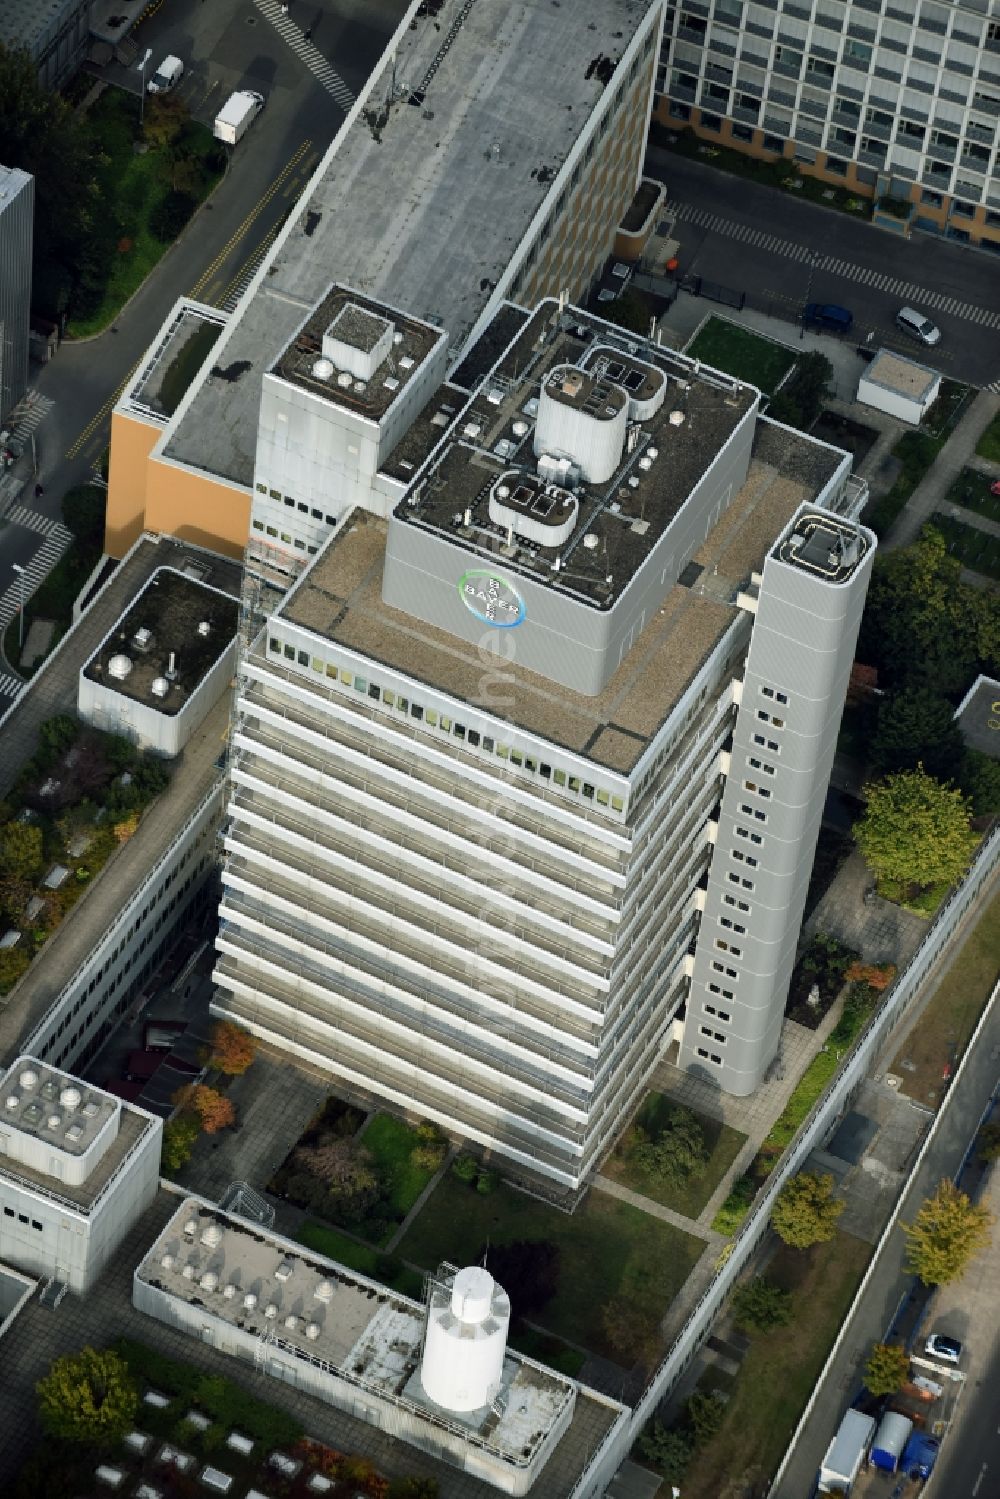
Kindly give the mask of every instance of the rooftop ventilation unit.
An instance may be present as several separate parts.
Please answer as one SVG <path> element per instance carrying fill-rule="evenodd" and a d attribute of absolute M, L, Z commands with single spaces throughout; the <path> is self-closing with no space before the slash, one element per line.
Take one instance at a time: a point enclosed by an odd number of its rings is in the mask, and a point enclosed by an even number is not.
<path fill-rule="evenodd" d="M 339 388 L 346 389 L 352 385 L 352 375 L 347 371 L 341 371 L 337 378 L 337 384 Z"/>
<path fill-rule="evenodd" d="M 197 628 L 197 632 L 200 637 L 208 637 L 211 632 L 211 623 L 205 619 L 199 622 Z"/>
<path fill-rule="evenodd" d="M 223 1231 L 221 1227 L 218 1223 L 213 1221 L 207 1225 L 200 1236 L 202 1244 L 210 1248 L 216 1248 L 221 1244 L 223 1237 Z"/>
<path fill-rule="evenodd" d="M 512 425 L 512 431 L 513 435 L 519 438 L 523 437 L 529 432 L 530 428 L 529 423 L 520 419 L 516 419 Z"/>
<path fill-rule="evenodd" d="M 674 427 L 679 427 L 684 424 L 686 417 L 685 413 L 678 409 L 670 411 L 668 419 L 669 424 Z"/>
<path fill-rule="evenodd" d="M 600 537 L 595 533 L 589 532 L 583 538 L 583 546 L 588 550 L 592 551 L 596 549 L 599 544 Z"/>
<path fill-rule="evenodd" d="M 75 1145 L 82 1139 L 84 1132 L 83 1126 L 79 1123 L 73 1123 L 65 1130 L 65 1137 L 71 1144 Z"/>
<path fill-rule="evenodd" d="M 112 656 L 108 664 L 108 674 L 116 680 L 124 681 L 131 673 L 133 663 L 129 657 L 121 652 Z"/>
<path fill-rule="evenodd" d="M 326 382 L 333 376 L 335 367 L 331 359 L 321 357 L 314 362 L 311 372 L 314 378 Z"/>
<path fill-rule="evenodd" d="M 18 1081 L 21 1087 L 26 1091 L 30 1091 L 38 1086 L 39 1078 L 38 1073 L 34 1070 L 26 1067 L 19 1075 Z"/>
<path fill-rule="evenodd" d="M 82 1095 L 79 1089 L 71 1085 L 67 1085 L 60 1090 L 59 1097 L 59 1103 L 68 1111 L 72 1111 L 78 1108 L 82 1101 Z"/>
<path fill-rule="evenodd" d="M 158 676 L 152 681 L 150 689 L 152 695 L 158 698 L 165 698 L 169 691 L 170 687 L 170 683 L 166 677 L 162 676 Z"/>
<path fill-rule="evenodd" d="M 152 641 L 152 633 L 147 627 L 141 627 L 135 632 L 132 642 L 135 648 L 141 651 L 147 651 Z"/>

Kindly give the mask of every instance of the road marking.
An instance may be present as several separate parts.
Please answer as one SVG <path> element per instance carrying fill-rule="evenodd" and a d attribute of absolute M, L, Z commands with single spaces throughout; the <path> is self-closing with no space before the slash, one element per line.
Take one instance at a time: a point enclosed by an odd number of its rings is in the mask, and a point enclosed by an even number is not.
<path fill-rule="evenodd" d="M 270 186 L 199 279 L 188 295 L 198 297 L 202 291 L 221 269 L 228 257 L 259 215 L 280 190 L 287 177 L 292 173 L 302 157 L 311 145 L 311 141 L 307 139 L 299 147 Z"/>
<path fill-rule="evenodd" d="M 983 1464 L 982 1468 L 978 1477 L 977 1478 L 972 1490 L 974 1498 L 978 1493 L 983 1481 L 983 1479 L 987 1470 L 987 1465 Z"/>
<path fill-rule="evenodd" d="M 990 328 L 1000 329 L 1000 313 L 961 300 L 953 296 L 935 292 L 914 283 L 893 278 L 869 268 L 829 256 L 820 256 L 814 269 L 879 290 L 921 307 L 944 312 L 956 318 Z M 754 229 L 684 203 L 674 204 L 675 219 L 782 257 L 801 262 L 810 256 L 807 248 L 760 229 Z"/>
<path fill-rule="evenodd" d="M 132 379 L 142 360 L 136 362 L 121 383 L 87 425 L 67 451 L 65 457 L 69 459 L 76 457 L 104 419 L 108 416 L 120 398 L 125 388 Z"/>
<path fill-rule="evenodd" d="M 44 536 L 54 536 L 68 544 L 71 539 L 71 534 L 61 522 L 42 515 L 38 512 L 20 504 L 15 504 L 10 506 L 4 514 L 4 519 Z"/>
<path fill-rule="evenodd" d="M 27 683 L 23 679 L 5 673 L 0 673 L 0 696 L 13 698 L 17 696 Z"/>
<path fill-rule="evenodd" d="M 283 11 L 277 0 L 254 0 L 255 6 L 272 25 L 289 47 L 305 64 L 345 112 L 349 112 L 356 100 L 344 81 L 319 50 L 305 35 L 304 31 L 295 24 Z"/>
<path fill-rule="evenodd" d="M 237 272 L 222 292 L 217 305 L 227 312 L 233 311 L 255 275 L 281 229 L 282 224 L 276 224 L 249 258 Z"/>

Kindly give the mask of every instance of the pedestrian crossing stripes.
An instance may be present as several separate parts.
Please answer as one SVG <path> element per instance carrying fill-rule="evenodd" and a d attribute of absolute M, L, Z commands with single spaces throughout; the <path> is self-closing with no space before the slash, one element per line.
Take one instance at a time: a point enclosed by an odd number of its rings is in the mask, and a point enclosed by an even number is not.
<path fill-rule="evenodd" d="M 51 536 L 45 541 L 26 566 L 23 578 L 23 595 L 25 602 L 34 594 L 67 548 L 71 539 L 70 533 L 60 526 L 62 536 Z M 4 630 L 17 615 L 22 596 L 22 580 L 20 576 L 0 598 L 0 631 Z"/>
<path fill-rule="evenodd" d="M 15 698 L 26 684 L 21 678 L 5 673 L 0 673 L 0 699 Z"/>
<path fill-rule="evenodd" d="M 990 392 L 1000 394 L 1000 377 L 998 379 L 988 384 L 985 388 Z"/>
<path fill-rule="evenodd" d="M 274 242 L 281 226 L 277 224 L 267 235 L 230 285 L 220 305 L 223 311 L 233 312 Z"/>
<path fill-rule="evenodd" d="M 318 79 L 344 111 L 348 112 L 356 101 L 344 81 L 302 29 L 285 14 L 281 5 L 275 0 L 254 0 L 255 6 L 273 26 L 282 38 Z"/>
<path fill-rule="evenodd" d="M 5 520 L 22 526 L 44 536 L 51 536 L 67 545 L 71 539 L 71 534 L 61 522 L 47 517 L 21 504 L 13 504 L 4 514 Z"/>
<path fill-rule="evenodd" d="M 975 306 L 956 297 L 931 291 L 918 285 L 849 261 L 819 254 L 813 266 L 817 272 L 835 275 L 914 304 L 922 310 L 937 311 L 987 327 L 1000 329 L 1000 313 Z M 785 240 L 774 234 L 732 221 L 706 210 L 680 203 L 673 205 L 676 219 L 754 248 L 764 249 L 772 254 L 800 262 L 809 262 L 814 253 L 809 247 Z"/>

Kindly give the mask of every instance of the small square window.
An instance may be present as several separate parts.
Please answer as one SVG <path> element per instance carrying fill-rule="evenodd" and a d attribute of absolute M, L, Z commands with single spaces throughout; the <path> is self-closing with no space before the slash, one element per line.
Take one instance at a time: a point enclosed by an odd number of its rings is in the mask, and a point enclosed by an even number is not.
<path fill-rule="evenodd" d="M 467 730 L 465 725 L 456 722 L 454 726 L 454 737 L 462 741 L 466 739 Z M 518 757 L 518 763 L 520 763 L 520 757 Z"/>
<path fill-rule="evenodd" d="M 383 693 L 383 704 L 389 707 L 393 707 L 395 703 L 395 695 L 393 691 L 389 690 L 385 690 Z"/>
<path fill-rule="evenodd" d="M 552 778 L 555 784 L 561 787 L 565 787 L 567 779 L 566 774 L 562 769 L 554 769 Z"/>
<path fill-rule="evenodd" d="M 269 640 L 269 650 L 274 653 L 280 653 L 281 649 L 281 643 L 276 637 L 271 637 Z"/>
<path fill-rule="evenodd" d="M 284 503 L 286 507 L 294 508 L 296 503 L 294 499 L 289 496 L 284 496 Z"/>
<path fill-rule="evenodd" d="M 336 520 L 334 516 L 327 514 L 325 517 L 325 523 L 331 526 L 335 526 Z"/>
<path fill-rule="evenodd" d="M 481 743 L 481 746 L 485 752 L 490 754 L 494 753 L 495 745 L 492 737 L 483 735 Z"/>
<path fill-rule="evenodd" d="M 432 727 L 436 727 L 438 723 L 438 714 L 436 710 L 427 710 L 425 714 L 425 722 Z"/>
<path fill-rule="evenodd" d="M 323 512 L 316 508 L 312 508 L 310 512 L 312 518 L 319 520 L 323 520 Z"/>
<path fill-rule="evenodd" d="M 424 711 L 422 705 L 415 703 L 411 703 L 410 710 L 410 716 L 417 721 L 422 721 L 424 716 Z"/>
<path fill-rule="evenodd" d="M 297 507 L 298 511 L 305 514 L 309 514 L 309 506 L 304 502 L 298 502 Z"/>
<path fill-rule="evenodd" d="M 295 650 L 293 646 L 286 643 L 283 648 L 285 658 L 294 661 L 295 657 Z"/>
<path fill-rule="evenodd" d="M 261 482 L 257 482 L 255 486 L 257 492 L 267 495 L 267 490 L 267 485 Z"/>
<path fill-rule="evenodd" d="M 290 533 L 281 533 L 280 536 L 281 541 L 287 545 L 290 545 L 292 541 L 292 537 Z"/>
<path fill-rule="evenodd" d="M 276 539 L 278 535 L 277 528 L 272 526 L 266 526 L 266 534 L 271 537 Z"/>
<path fill-rule="evenodd" d="M 279 501 L 283 498 L 281 492 L 276 489 L 269 489 L 269 496 L 273 499 Z"/>
<path fill-rule="evenodd" d="M 297 663 L 304 666 L 309 666 L 309 653 L 300 649 L 297 652 Z"/>
<path fill-rule="evenodd" d="M 264 522 L 255 519 L 252 523 L 253 529 L 263 533 L 264 527 Z"/>
<path fill-rule="evenodd" d="M 450 733 L 452 721 L 448 716 L 442 714 L 440 718 L 440 727 L 443 732 Z"/>
<path fill-rule="evenodd" d="M 467 741 L 471 747 L 479 747 L 481 742 L 481 737 L 479 731 L 469 729 L 467 737 Z"/>

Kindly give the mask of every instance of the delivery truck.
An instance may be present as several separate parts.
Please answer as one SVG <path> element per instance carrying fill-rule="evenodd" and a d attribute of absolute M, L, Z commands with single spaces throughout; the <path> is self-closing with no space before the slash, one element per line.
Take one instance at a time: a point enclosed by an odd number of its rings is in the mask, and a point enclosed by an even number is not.
<path fill-rule="evenodd" d="M 818 1487 L 820 1493 L 847 1496 L 865 1458 L 874 1433 L 876 1424 L 873 1417 L 853 1409 L 847 1411 L 836 1434 L 828 1448 L 820 1469 Z"/>
<path fill-rule="evenodd" d="M 896 1411 L 887 1411 L 880 1422 L 872 1448 L 871 1461 L 874 1466 L 886 1472 L 895 1472 L 899 1466 L 901 1456 L 914 1428 L 912 1420 Z"/>
<path fill-rule="evenodd" d="M 242 138 L 264 106 L 265 100 L 261 94 L 250 90 L 241 90 L 232 94 L 215 119 L 213 133 L 216 139 L 233 146 Z"/>

